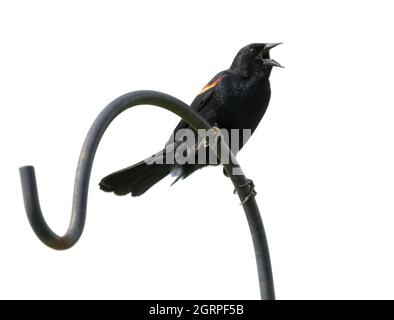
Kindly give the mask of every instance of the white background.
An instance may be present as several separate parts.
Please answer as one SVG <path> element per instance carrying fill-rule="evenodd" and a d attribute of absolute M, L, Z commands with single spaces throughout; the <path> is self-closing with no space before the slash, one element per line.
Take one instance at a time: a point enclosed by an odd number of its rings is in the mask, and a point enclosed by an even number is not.
<path fill-rule="evenodd" d="M 167 111 L 149 106 L 139 107 L 125 113 L 112 124 L 100 144 L 92 174 L 86 229 L 80 241 L 70 251 L 56 252 L 43 245 L 32 232 L 24 212 L 18 170 L 19 166 L 33 164 L 36 169 L 42 208 L 49 225 L 58 233 L 64 232 L 69 221 L 74 173 L 81 145 L 91 123 L 105 105 L 121 94 L 138 89 L 154 89 L 171 94 L 188 103 L 216 73 L 229 67 L 238 49 L 251 42 L 285 42 L 271 53 L 287 69 L 275 69 L 271 75 L 272 99 L 262 124 L 238 158 L 246 174 L 254 180 L 270 246 L 277 297 L 281 299 L 341 299 L 394 298 L 394 200 L 394 150 L 393 57 L 394 51 L 392 9 L 390 1 L 277 1 L 139 1 L 2 1 L 0 5 L 0 101 L 1 115 L 0 298 L 76 298 L 259 299 L 259 293 L 254 255 L 247 223 L 231 184 L 221 173 L 221 167 L 205 169 L 170 188 L 171 178 L 166 179 L 141 198 L 117 197 L 99 191 L 97 184 L 104 175 L 139 161 L 162 147 L 179 119 Z"/>

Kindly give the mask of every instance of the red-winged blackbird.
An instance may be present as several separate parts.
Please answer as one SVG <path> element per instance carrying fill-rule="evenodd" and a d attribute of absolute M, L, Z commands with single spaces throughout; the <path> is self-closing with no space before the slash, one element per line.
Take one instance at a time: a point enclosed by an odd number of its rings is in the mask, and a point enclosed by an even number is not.
<path fill-rule="evenodd" d="M 217 74 L 201 91 L 190 106 L 205 118 L 211 125 L 229 130 L 234 129 L 250 129 L 253 133 L 262 118 L 268 106 L 271 94 L 269 78 L 273 66 L 282 67 L 279 63 L 270 58 L 269 50 L 281 43 L 264 43 L 260 44 L 251 44 L 241 49 L 236 56 L 230 68 Z M 182 165 L 178 164 L 147 164 L 145 160 L 130 167 L 113 173 L 100 180 L 100 188 L 105 191 L 112 192 L 118 195 L 124 195 L 129 193 L 133 196 L 138 196 L 142 194 L 159 181 L 172 172 L 177 177 L 175 182 L 180 178 L 184 178 L 205 165 L 187 163 Z M 174 130 L 176 132 L 181 129 L 189 128 L 188 124 L 182 120 Z"/>

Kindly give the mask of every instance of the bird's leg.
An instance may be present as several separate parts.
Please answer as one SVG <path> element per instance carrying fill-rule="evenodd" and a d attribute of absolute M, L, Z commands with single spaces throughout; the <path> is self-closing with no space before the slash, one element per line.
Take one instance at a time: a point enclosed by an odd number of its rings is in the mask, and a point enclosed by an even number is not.
<path fill-rule="evenodd" d="M 215 124 L 212 128 L 215 132 L 215 141 L 213 145 L 213 147 L 216 147 L 219 137 L 222 138 L 223 138 L 223 136 L 221 132 L 221 129 L 217 126 L 216 122 Z M 204 146 L 207 147 L 209 146 L 209 142 L 208 137 L 205 139 L 204 140 Z"/>
<path fill-rule="evenodd" d="M 238 186 L 242 188 L 244 187 L 248 187 L 248 193 L 244 200 L 241 203 L 241 205 L 245 204 L 249 199 L 254 198 L 257 194 L 256 190 L 255 192 L 255 187 L 254 183 L 251 179 L 247 179 L 245 183 Z M 237 192 L 236 188 L 235 190 L 234 188 L 234 194 L 238 193 Z"/>
<path fill-rule="evenodd" d="M 217 144 L 218 139 L 219 137 L 223 138 L 223 134 L 222 136 L 221 129 L 217 126 L 216 122 L 215 124 L 212 128 L 215 132 L 214 136 L 215 140 L 215 141 L 212 147 L 215 148 Z M 197 150 L 202 147 L 207 148 L 209 145 L 209 137 L 208 135 L 197 145 L 196 150 Z"/>

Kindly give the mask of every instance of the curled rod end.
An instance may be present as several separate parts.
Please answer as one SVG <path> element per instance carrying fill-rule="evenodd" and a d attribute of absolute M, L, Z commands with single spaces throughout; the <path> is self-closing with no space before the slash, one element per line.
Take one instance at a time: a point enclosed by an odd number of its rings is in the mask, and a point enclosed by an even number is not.
<path fill-rule="evenodd" d="M 23 174 L 25 172 L 34 171 L 34 166 L 30 165 L 25 165 L 27 166 L 23 166 L 19 168 L 20 174 Z"/>
<path fill-rule="evenodd" d="M 73 230 L 66 235 L 61 237 L 54 233 L 49 227 L 45 221 L 40 206 L 35 171 L 34 166 L 24 166 L 19 168 L 22 188 L 22 192 L 26 213 L 33 230 L 41 241 L 48 246 L 57 250 L 64 250 L 72 247 L 79 238 L 79 234 Z"/>
<path fill-rule="evenodd" d="M 23 166 L 19 168 L 20 178 L 21 178 L 22 190 L 24 198 L 26 199 L 26 196 L 30 195 L 32 191 L 32 190 L 36 189 L 36 186 L 35 171 L 34 167 L 30 165 L 26 166 Z"/>

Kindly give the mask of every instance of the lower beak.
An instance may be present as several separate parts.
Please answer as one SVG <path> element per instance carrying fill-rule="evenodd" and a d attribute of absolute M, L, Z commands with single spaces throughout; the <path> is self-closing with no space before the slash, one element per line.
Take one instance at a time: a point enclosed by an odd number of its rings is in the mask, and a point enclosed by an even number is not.
<path fill-rule="evenodd" d="M 272 59 L 262 59 L 263 63 L 264 66 L 279 67 L 284 68 L 281 64 L 276 61 Z"/>

